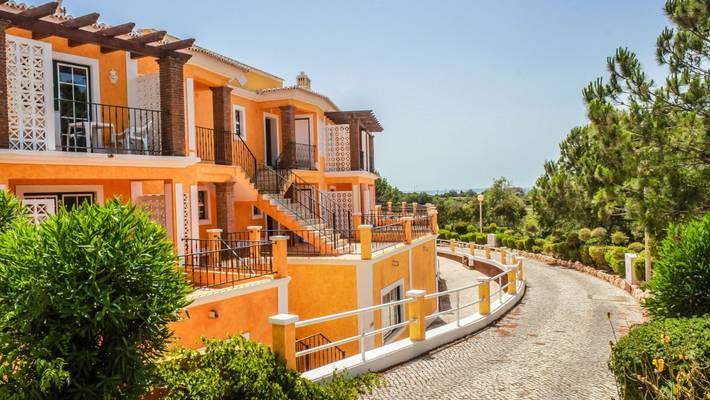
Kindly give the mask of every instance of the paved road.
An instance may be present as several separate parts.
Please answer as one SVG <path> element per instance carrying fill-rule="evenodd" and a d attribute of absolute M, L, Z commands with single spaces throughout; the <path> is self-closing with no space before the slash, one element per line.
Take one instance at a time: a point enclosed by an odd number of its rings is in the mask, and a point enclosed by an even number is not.
<path fill-rule="evenodd" d="M 465 268 L 457 261 L 441 257 L 438 257 L 438 262 L 440 275 L 439 284 L 439 291 L 443 291 L 466 286 L 477 282 L 479 277 L 484 277 L 485 275 L 475 270 Z M 471 303 L 478 298 L 478 289 L 476 287 L 460 291 L 458 301 L 460 305 L 466 305 Z M 455 294 L 439 297 L 439 311 L 450 310 L 457 307 L 457 300 Z M 456 321 L 456 312 L 453 311 L 448 314 L 443 314 L 433 323 L 431 327 L 451 322 Z M 460 310 L 460 317 L 463 318 L 472 314 L 478 311 L 478 306 L 474 305 Z M 493 294 L 497 291 L 498 285 L 492 281 L 490 290 Z"/>
<path fill-rule="evenodd" d="M 383 373 L 388 383 L 386 387 L 379 389 L 365 399 L 609 399 L 617 397 L 613 378 L 606 366 L 609 350 L 609 341 L 614 338 L 606 315 L 610 311 L 617 334 L 628 331 L 628 326 L 642 321 L 640 307 L 625 292 L 602 281 L 576 271 L 549 266 L 527 260 L 526 267 L 528 290 L 522 302 L 494 326 Z"/>

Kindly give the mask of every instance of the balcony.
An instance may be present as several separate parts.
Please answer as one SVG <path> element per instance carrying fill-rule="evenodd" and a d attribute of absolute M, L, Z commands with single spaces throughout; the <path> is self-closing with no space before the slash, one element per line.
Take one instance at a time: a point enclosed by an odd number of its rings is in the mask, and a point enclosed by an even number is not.
<path fill-rule="evenodd" d="M 241 136 L 228 131 L 220 131 L 210 128 L 197 126 L 196 129 L 196 149 L 198 157 L 204 162 L 222 165 L 233 165 L 240 166 L 252 182 L 256 182 L 257 168 L 257 163 L 256 158 L 244 141 Z"/>
<path fill-rule="evenodd" d="M 89 103 L 60 99 L 55 99 L 55 127 L 58 132 L 58 139 L 55 143 L 57 150 L 68 152 L 123 154 L 162 155 L 162 140 L 161 111 L 94 103 Z"/>
<path fill-rule="evenodd" d="M 316 159 L 316 147 L 312 145 L 300 143 L 295 143 L 291 142 L 286 145 L 280 155 L 276 162 L 278 169 L 290 169 L 313 170 L 317 170 Z"/>

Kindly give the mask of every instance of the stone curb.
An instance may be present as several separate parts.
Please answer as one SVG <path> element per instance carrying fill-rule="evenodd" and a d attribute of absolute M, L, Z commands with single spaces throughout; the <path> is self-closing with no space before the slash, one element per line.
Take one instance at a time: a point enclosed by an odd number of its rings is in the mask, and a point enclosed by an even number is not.
<path fill-rule="evenodd" d="M 518 250 L 516 251 L 525 257 L 549 264 L 556 264 L 568 269 L 574 269 L 580 272 L 596 277 L 624 290 L 630 294 L 639 304 L 643 304 L 649 293 L 638 286 L 630 284 L 620 277 L 581 263 L 573 261 L 558 259 L 550 256 Z"/>

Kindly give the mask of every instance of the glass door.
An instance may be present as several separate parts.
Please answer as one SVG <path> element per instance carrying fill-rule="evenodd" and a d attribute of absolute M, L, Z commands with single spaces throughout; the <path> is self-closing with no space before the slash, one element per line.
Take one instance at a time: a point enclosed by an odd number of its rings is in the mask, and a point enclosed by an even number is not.
<path fill-rule="evenodd" d="M 55 61 L 55 94 L 56 100 L 55 109 L 58 114 L 61 137 L 61 143 L 63 151 L 86 151 L 91 148 L 91 142 L 92 128 L 90 122 L 90 79 L 89 67 Z"/>

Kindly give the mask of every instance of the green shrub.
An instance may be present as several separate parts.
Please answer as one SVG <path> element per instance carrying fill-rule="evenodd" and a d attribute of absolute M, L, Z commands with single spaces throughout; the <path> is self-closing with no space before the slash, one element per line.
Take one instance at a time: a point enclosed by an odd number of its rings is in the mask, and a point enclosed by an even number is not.
<path fill-rule="evenodd" d="M 624 247 L 616 246 L 607 246 L 604 256 L 605 260 L 607 264 L 611 268 L 614 273 L 623 277 L 625 274 L 625 263 L 624 259 L 625 249 Z"/>
<path fill-rule="evenodd" d="M 468 224 L 466 227 L 466 231 L 469 233 L 477 232 L 479 228 L 472 224 Z"/>
<path fill-rule="evenodd" d="M 608 268 L 609 266 L 605 258 L 606 246 L 588 246 L 588 253 L 595 266 L 599 268 Z"/>
<path fill-rule="evenodd" d="M 710 314 L 710 256 L 710 213 L 706 213 L 702 218 L 694 220 L 684 225 L 673 225 L 669 227 L 666 237 L 661 244 L 658 260 L 654 263 L 653 273 L 649 283 L 650 295 L 645 304 L 651 315 L 658 318 L 671 317 L 686 317 L 698 315 Z"/>
<path fill-rule="evenodd" d="M 583 228 L 578 231 L 578 235 L 580 239 L 581 240 L 585 242 L 590 239 L 591 235 L 591 230 L 587 228 Z"/>
<path fill-rule="evenodd" d="M 566 239 L 566 243 L 569 248 L 573 248 L 576 249 L 581 245 L 581 241 L 579 236 L 577 232 L 572 232 L 567 235 Z"/>
<path fill-rule="evenodd" d="M 533 238 L 529 237 L 526 237 L 522 240 L 524 240 L 524 246 L 525 250 L 530 251 L 532 251 L 532 249 L 535 243 L 535 241 Z"/>
<path fill-rule="evenodd" d="M 542 254 L 544 250 L 543 249 L 542 247 L 537 245 L 533 245 L 531 249 L 532 252 L 535 253 Z"/>
<path fill-rule="evenodd" d="M 542 253 L 548 255 L 553 256 L 555 252 L 555 243 L 547 242 L 546 241 L 542 247 Z"/>
<path fill-rule="evenodd" d="M 538 239 L 534 239 L 534 245 L 538 246 L 542 248 L 544 246 L 545 242 L 545 240 L 540 238 L 536 238 Z"/>
<path fill-rule="evenodd" d="M 302 377 L 296 372 L 287 368 L 267 346 L 250 341 L 240 336 L 236 336 L 225 340 L 203 340 L 205 347 L 203 353 L 190 349 L 178 349 L 172 356 L 158 366 L 160 385 L 166 400 L 207 400 L 230 399 L 292 399 L 296 400 L 341 399 L 354 399 L 360 394 L 379 384 L 379 378 L 372 374 L 367 374 L 351 379 L 342 374 L 336 374 L 331 382 L 321 385 Z"/>
<path fill-rule="evenodd" d="M 476 234 L 472 232 L 470 232 L 460 236 L 460 240 L 467 242 L 474 242 L 476 239 Z"/>
<path fill-rule="evenodd" d="M 601 227 L 596 227 L 598 228 L 593 229 L 590 233 L 591 238 L 597 238 L 597 239 L 601 238 L 605 238 L 607 235 L 607 231 L 605 228 Z"/>
<path fill-rule="evenodd" d="M 484 227 L 483 232 L 486 233 L 496 233 L 496 232 L 498 228 L 497 224 L 493 223 L 490 224 L 485 226 Z"/>
<path fill-rule="evenodd" d="M 171 333 L 168 324 L 178 319 L 178 310 L 188 305 L 186 297 L 190 289 L 185 277 L 177 268 L 172 243 L 165 238 L 165 229 L 153 222 L 145 212 L 114 200 L 104 206 L 84 205 L 70 212 L 62 210 L 40 225 L 23 224 L 9 233 L 0 234 L 0 321 L 1 342 L 0 351 L 0 398 L 30 398 L 75 399 L 136 398 L 145 390 L 152 372 L 152 362 L 164 352 Z"/>
<path fill-rule="evenodd" d="M 459 235 L 463 235 L 463 234 L 467 233 L 467 228 L 468 224 L 462 221 L 458 221 L 453 224 L 452 230 Z"/>
<path fill-rule="evenodd" d="M 513 236 L 516 234 L 515 230 L 511 229 L 507 229 L 502 232 L 506 235 Z"/>
<path fill-rule="evenodd" d="M 580 259 L 578 260 L 582 263 L 586 265 L 592 265 L 595 263 L 594 262 L 589 253 L 589 246 L 585 245 L 581 245 L 579 251 Z"/>
<path fill-rule="evenodd" d="M 487 236 L 488 235 L 479 233 L 477 236 L 476 241 L 476 243 L 480 245 L 484 245 L 487 244 Z"/>
<path fill-rule="evenodd" d="M 628 243 L 629 239 L 629 237 L 624 233 L 620 231 L 615 231 L 611 236 L 611 240 L 612 244 L 619 246 L 624 246 Z"/>
<path fill-rule="evenodd" d="M 710 317 L 654 320 L 633 327 L 628 334 L 613 346 L 608 366 L 616 378 L 620 398 L 627 400 L 661 399 L 688 400 L 705 398 L 710 384 Z"/>
<path fill-rule="evenodd" d="M 635 278 L 639 281 L 644 281 L 646 280 L 645 273 L 645 257 L 642 255 L 637 256 L 633 261 L 633 269 Z"/>
<path fill-rule="evenodd" d="M 0 190 L 0 232 L 2 232 L 9 228 L 10 226 L 27 220 L 27 210 L 25 206 L 8 191 L 4 190 Z"/>
<path fill-rule="evenodd" d="M 642 243 L 638 242 L 634 242 L 630 244 L 627 247 L 630 251 L 636 253 L 640 253 L 644 250 L 644 246 Z"/>

